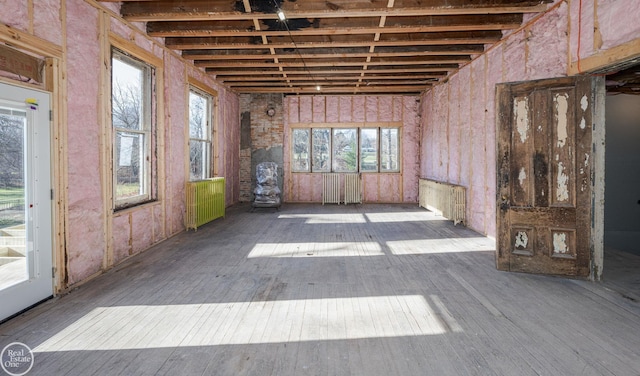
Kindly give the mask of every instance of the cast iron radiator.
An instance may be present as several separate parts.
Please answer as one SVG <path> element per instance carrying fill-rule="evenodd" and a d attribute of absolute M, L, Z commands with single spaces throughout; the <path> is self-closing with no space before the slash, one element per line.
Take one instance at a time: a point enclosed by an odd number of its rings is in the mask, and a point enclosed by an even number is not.
<path fill-rule="evenodd" d="M 187 229 L 194 229 L 217 218 L 224 217 L 225 213 L 225 177 L 217 177 L 198 181 L 187 182 L 186 187 L 186 205 L 185 226 Z"/>
<path fill-rule="evenodd" d="M 435 213 L 453 221 L 455 225 L 465 223 L 466 211 L 466 191 L 465 187 L 437 181 L 425 179 L 420 179 L 419 188 L 419 206 L 423 207 Z"/>

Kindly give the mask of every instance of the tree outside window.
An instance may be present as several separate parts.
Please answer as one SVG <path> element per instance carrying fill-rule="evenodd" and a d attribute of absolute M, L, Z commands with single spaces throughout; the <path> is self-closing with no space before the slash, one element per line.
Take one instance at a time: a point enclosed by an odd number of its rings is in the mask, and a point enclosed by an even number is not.
<path fill-rule="evenodd" d="M 212 106 L 213 98 L 209 95 L 193 88 L 189 91 L 189 151 L 190 180 L 192 181 L 205 179 L 211 177 L 211 172 L 212 132 L 211 128 L 212 120 Z"/>
<path fill-rule="evenodd" d="M 309 163 L 310 155 L 309 145 L 310 141 L 310 129 L 295 129 L 292 131 L 293 145 L 292 166 L 292 170 L 296 172 L 308 172 L 310 167 Z"/>
<path fill-rule="evenodd" d="M 114 191 L 116 209 L 151 200 L 151 195 L 151 86 L 152 68 L 148 65 L 132 58 L 114 49 L 112 57 L 112 125 L 114 129 L 113 151 Z"/>
<path fill-rule="evenodd" d="M 293 128 L 291 142 L 292 172 L 309 172 L 308 164 L 311 160 L 311 172 L 321 173 L 338 172 L 400 172 L 400 128 L 374 128 L 364 127 L 360 128 Z"/>

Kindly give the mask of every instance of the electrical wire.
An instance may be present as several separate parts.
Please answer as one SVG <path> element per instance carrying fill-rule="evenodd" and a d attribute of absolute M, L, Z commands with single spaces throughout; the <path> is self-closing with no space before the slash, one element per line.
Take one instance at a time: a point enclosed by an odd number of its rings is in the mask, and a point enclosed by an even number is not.
<path fill-rule="evenodd" d="M 298 48 L 297 44 L 293 38 L 291 31 L 289 27 L 286 19 L 281 21 L 284 25 L 286 29 L 290 39 L 299 57 L 303 64 L 304 70 L 308 73 L 312 80 L 316 88 L 316 90 L 320 91 L 320 86 L 317 82 L 315 76 L 311 72 L 307 65 L 305 60 L 300 52 L 299 48 Z M 278 12 L 283 12 L 279 7 L 275 0 L 274 3 Z"/>

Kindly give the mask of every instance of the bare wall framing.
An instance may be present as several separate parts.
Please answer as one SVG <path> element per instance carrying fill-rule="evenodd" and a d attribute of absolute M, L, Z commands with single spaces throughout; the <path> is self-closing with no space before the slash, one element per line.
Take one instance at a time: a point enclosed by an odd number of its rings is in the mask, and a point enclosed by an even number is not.
<path fill-rule="evenodd" d="M 185 160 L 188 156 L 188 83 L 191 78 L 218 92 L 213 161 L 215 174 L 226 178 L 227 206 L 237 202 L 239 195 L 239 97 L 214 81 L 211 77 L 162 45 L 162 41 L 145 36 L 143 24 L 125 22 L 118 14 L 119 4 L 99 4 L 92 0 L 40 0 L 35 1 L 3 1 L 0 16 L 0 40 L 17 48 L 47 58 L 45 89 L 53 93 L 52 99 L 54 135 L 52 156 L 55 190 L 55 243 L 56 293 L 85 281 L 124 260 L 184 230 L 184 188 L 187 174 Z M 156 68 L 157 129 L 157 201 L 118 212 L 113 211 L 111 172 L 110 53 L 112 45 L 119 46 L 152 63 Z"/>
<path fill-rule="evenodd" d="M 421 176 L 467 186 L 467 209 L 468 227 L 495 238 L 496 230 L 495 111 L 495 86 L 499 83 L 558 77 L 575 74 L 585 74 L 603 69 L 609 65 L 640 56 L 640 24 L 636 21 L 640 15 L 640 9 L 633 0 L 606 1 L 600 0 L 570 0 L 554 2 L 547 12 L 533 18 L 529 22 L 452 75 L 448 82 L 435 87 L 423 95 Z M 601 188 L 596 187 L 595 200 L 601 200 Z M 596 117 L 596 126 L 604 123 Z M 595 250 L 597 260 L 598 254 L 602 251 Z"/>
<path fill-rule="evenodd" d="M 392 123 L 401 127 L 401 170 L 397 173 L 362 173 L 363 198 L 365 202 L 390 203 L 418 203 L 418 194 L 420 129 L 419 125 L 420 113 L 420 96 L 394 96 L 390 95 L 350 96 L 317 95 L 315 96 L 286 96 L 284 106 L 284 169 L 285 179 L 284 200 L 291 202 L 321 202 L 322 173 L 292 173 L 290 166 L 291 151 L 290 139 L 292 127 L 335 127 L 345 123 L 355 126 L 381 126 Z"/>

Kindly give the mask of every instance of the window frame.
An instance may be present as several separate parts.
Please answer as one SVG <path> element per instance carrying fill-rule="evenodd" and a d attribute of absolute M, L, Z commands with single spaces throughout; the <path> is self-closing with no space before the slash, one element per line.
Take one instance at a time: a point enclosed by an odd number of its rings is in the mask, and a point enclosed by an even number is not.
<path fill-rule="evenodd" d="M 301 129 L 305 129 L 309 130 L 308 152 L 310 161 L 310 169 L 304 170 L 294 168 L 294 163 L 290 163 L 290 172 L 295 173 L 388 173 L 401 173 L 402 169 L 402 123 L 373 123 L 368 125 L 356 124 L 320 124 L 316 127 L 309 124 L 303 124 L 290 126 L 290 140 L 289 144 L 291 161 L 293 161 L 294 156 L 295 142 L 294 131 Z M 336 130 L 344 130 L 347 129 L 355 129 L 356 132 L 355 137 L 356 171 L 338 170 L 334 167 L 334 154 L 335 144 L 334 135 Z M 382 142 L 382 134 L 383 130 L 396 130 L 397 134 L 395 141 L 397 144 L 396 157 L 397 169 L 384 170 L 381 162 Z M 329 132 L 328 157 L 329 155 L 328 169 L 320 169 L 316 166 L 314 154 L 315 143 L 314 140 L 314 134 L 316 130 Z M 376 130 L 376 134 L 375 138 L 376 170 L 363 170 L 362 165 L 363 148 L 362 141 L 363 143 L 362 131 Z"/>
<path fill-rule="evenodd" d="M 312 162 L 311 157 L 311 148 L 312 128 L 293 128 L 291 132 L 292 147 L 291 148 L 291 158 L 290 162 L 292 171 L 297 172 L 311 172 L 312 167 L 311 166 Z M 306 156 L 305 160 L 306 168 L 300 169 L 295 169 L 298 164 L 294 161 L 296 161 L 296 155 L 301 153 L 296 153 L 296 149 L 295 144 L 298 137 L 295 136 L 296 131 L 306 131 Z"/>
<path fill-rule="evenodd" d="M 188 94 L 187 98 L 189 113 L 189 130 L 188 132 L 189 136 L 188 147 L 189 181 L 194 181 L 206 179 L 213 176 L 213 133 L 214 135 L 213 127 L 215 119 L 214 111 L 215 105 L 215 97 L 210 93 L 190 84 L 188 90 Z M 193 137 L 191 130 L 192 119 L 191 98 L 192 94 L 199 96 L 205 100 L 204 116 L 206 123 L 203 132 L 204 138 Z M 201 167 L 202 171 L 202 177 L 194 178 L 192 169 L 191 150 L 192 142 L 197 142 L 203 144 L 203 162 Z"/>
<path fill-rule="evenodd" d="M 396 173 L 401 171 L 401 155 L 402 137 L 400 128 L 390 127 L 379 127 L 379 139 L 378 162 L 379 163 L 378 168 L 379 172 L 384 173 Z M 383 130 L 397 130 L 397 136 L 395 137 L 396 147 L 396 163 L 397 167 L 394 169 L 383 169 L 383 163 L 382 159 L 383 145 L 382 134 Z"/>
<path fill-rule="evenodd" d="M 111 49 L 111 87 L 110 96 L 112 138 L 111 136 L 112 152 L 112 163 L 113 204 L 115 210 L 120 210 L 146 203 L 155 200 L 156 190 L 153 183 L 157 173 L 157 164 L 154 158 L 154 151 L 157 147 L 157 116 L 156 111 L 157 105 L 155 97 L 156 84 L 156 72 L 158 67 L 131 53 L 124 48 L 112 44 Z M 139 129 L 133 129 L 120 126 L 113 121 L 114 85 L 115 85 L 114 64 L 115 60 L 141 71 L 142 84 L 140 100 L 142 101 L 140 114 Z M 118 167 L 121 150 L 118 148 L 120 135 L 125 133 L 131 134 L 142 138 L 140 161 L 139 183 L 140 193 L 131 196 L 119 197 L 118 190 L 119 169 Z"/>

